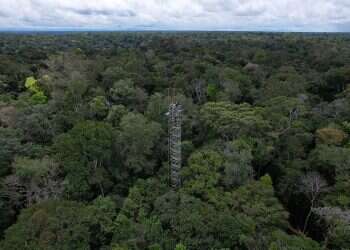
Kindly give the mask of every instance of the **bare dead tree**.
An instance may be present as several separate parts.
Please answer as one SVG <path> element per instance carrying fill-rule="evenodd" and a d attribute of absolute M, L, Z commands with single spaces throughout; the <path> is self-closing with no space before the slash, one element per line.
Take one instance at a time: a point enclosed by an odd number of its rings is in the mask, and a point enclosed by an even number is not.
<path fill-rule="evenodd" d="M 320 196 L 325 190 L 327 186 L 327 183 L 319 173 L 315 172 L 312 172 L 307 174 L 301 178 L 300 183 L 299 191 L 305 194 L 308 199 L 310 203 L 310 209 L 305 220 L 303 228 L 303 233 L 305 233 L 306 229 L 307 229 L 310 217 Z"/>

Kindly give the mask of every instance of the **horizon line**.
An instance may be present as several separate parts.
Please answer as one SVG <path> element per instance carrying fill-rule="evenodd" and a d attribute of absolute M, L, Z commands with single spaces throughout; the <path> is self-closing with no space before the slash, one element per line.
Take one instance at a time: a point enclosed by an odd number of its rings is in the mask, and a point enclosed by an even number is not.
<path fill-rule="evenodd" d="M 16 33 L 20 32 L 27 33 L 34 33 L 57 32 L 69 32 L 73 33 L 86 32 L 216 32 L 249 33 L 304 33 L 325 34 L 329 33 L 344 34 L 349 34 L 350 31 L 311 31 L 305 30 L 307 31 L 285 30 L 256 30 L 224 29 L 139 29 L 135 28 L 125 29 L 108 29 L 86 28 L 37 28 L 39 29 L 31 28 L 0 28 L 0 33 Z"/>

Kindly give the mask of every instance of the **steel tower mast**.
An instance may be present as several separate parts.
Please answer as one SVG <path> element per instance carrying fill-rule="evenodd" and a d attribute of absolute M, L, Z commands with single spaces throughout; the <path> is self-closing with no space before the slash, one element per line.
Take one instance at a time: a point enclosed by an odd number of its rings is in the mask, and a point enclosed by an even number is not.
<path fill-rule="evenodd" d="M 175 189 L 179 188 L 181 184 L 181 180 L 180 173 L 182 163 L 181 140 L 182 111 L 182 107 L 176 100 L 175 93 L 175 89 L 172 89 L 170 97 L 170 101 L 168 113 L 168 124 L 169 136 L 168 140 L 169 146 L 169 161 L 170 183 L 171 187 Z"/>

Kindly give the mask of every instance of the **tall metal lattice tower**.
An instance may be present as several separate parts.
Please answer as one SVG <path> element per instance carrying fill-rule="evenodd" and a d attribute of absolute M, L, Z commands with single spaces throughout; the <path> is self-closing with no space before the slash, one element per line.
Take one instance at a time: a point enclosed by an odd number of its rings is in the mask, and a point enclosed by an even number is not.
<path fill-rule="evenodd" d="M 182 163 L 181 144 L 181 134 L 182 112 L 182 106 L 175 101 L 173 97 L 169 106 L 168 118 L 169 140 L 169 156 L 170 184 L 172 188 L 176 189 L 180 187 L 181 183 L 180 172 Z"/>

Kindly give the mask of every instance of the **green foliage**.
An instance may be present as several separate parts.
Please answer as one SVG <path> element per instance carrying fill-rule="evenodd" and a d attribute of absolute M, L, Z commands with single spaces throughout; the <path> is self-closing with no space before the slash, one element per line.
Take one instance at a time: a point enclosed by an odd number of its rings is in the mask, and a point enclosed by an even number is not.
<path fill-rule="evenodd" d="M 219 195 L 219 188 L 209 187 L 213 195 L 208 199 L 198 199 L 196 193 L 188 194 L 188 187 L 186 183 L 179 193 L 171 192 L 161 194 L 148 191 L 149 187 L 144 191 L 153 196 L 148 198 L 142 194 L 141 186 L 132 189 L 116 222 L 116 230 L 114 236 L 114 241 L 126 245 L 131 249 L 140 249 L 136 246 L 145 245 L 160 244 L 165 250 L 175 246 L 175 242 L 181 241 L 189 249 L 203 249 L 212 248 L 216 249 L 240 247 L 243 249 L 270 243 L 270 231 L 286 229 L 288 225 L 287 214 L 278 200 L 274 197 L 271 178 L 265 175 L 259 182 L 253 182 L 230 193 Z M 206 152 L 193 154 L 190 161 L 205 164 L 217 162 L 215 154 Z M 259 241 L 254 240 L 262 235 L 266 238 Z"/>
<path fill-rule="evenodd" d="M 301 75 L 292 67 L 281 67 L 277 73 L 272 75 L 264 84 L 262 98 L 265 100 L 276 97 L 281 96 L 291 97 L 295 97 L 299 94 L 305 93 L 307 86 L 306 82 L 302 75 Z"/>
<path fill-rule="evenodd" d="M 328 238 L 329 243 L 329 247 L 333 249 L 343 249 L 349 247 L 350 243 L 350 227 L 348 223 L 339 221 L 336 224 L 331 226 L 332 227 L 329 231 L 328 234 L 329 240 Z"/>
<path fill-rule="evenodd" d="M 175 250 L 186 250 L 187 249 L 186 246 L 180 243 L 176 245 Z"/>
<path fill-rule="evenodd" d="M 25 87 L 31 91 L 31 92 L 36 93 L 40 91 L 41 91 L 37 81 L 34 77 L 28 77 L 25 82 Z"/>
<path fill-rule="evenodd" d="M 13 165 L 15 173 L 20 177 L 25 179 L 30 178 L 34 178 L 34 179 L 42 177 L 46 175 L 50 169 L 52 161 L 50 159 L 46 158 L 45 158 L 41 160 L 36 160 L 28 158 L 16 158 Z"/>
<path fill-rule="evenodd" d="M 226 187 L 235 187 L 239 186 L 243 184 L 249 180 L 252 179 L 254 172 L 252 165 L 253 156 L 252 154 L 252 150 L 249 144 L 242 140 L 237 140 L 227 144 L 224 150 L 224 153 L 226 160 L 224 164 L 224 170 L 223 181 Z"/>
<path fill-rule="evenodd" d="M 115 205 L 110 198 L 100 198 L 94 201 L 92 205 L 88 206 L 75 202 L 61 201 L 49 201 L 23 210 L 20 215 L 17 222 L 6 231 L 4 240 L 0 245 L 4 249 L 12 250 L 20 249 L 31 250 L 64 249 L 94 249 L 109 245 L 109 235 L 114 228 L 113 219 L 116 216 Z"/>
<path fill-rule="evenodd" d="M 168 107 L 166 97 L 159 93 L 156 93 L 150 97 L 148 103 L 147 109 L 146 112 L 146 116 L 150 119 L 158 122 L 164 125 L 167 121 L 165 114 L 168 112 Z"/>
<path fill-rule="evenodd" d="M 208 84 L 207 90 L 207 94 L 209 98 L 209 100 L 215 100 L 218 92 L 217 86 L 214 84 Z"/>
<path fill-rule="evenodd" d="M 114 245 L 113 245 L 111 249 L 114 250 L 129 250 L 129 248 L 124 246 L 121 246 L 118 244 Z"/>
<path fill-rule="evenodd" d="M 37 80 L 33 77 L 29 77 L 26 79 L 25 86 L 32 94 L 31 99 L 31 100 L 33 103 L 34 104 L 43 104 L 47 103 L 48 99 L 39 85 Z"/>
<path fill-rule="evenodd" d="M 238 105 L 225 102 L 219 102 L 217 103 L 209 103 L 205 104 L 201 110 L 201 119 L 206 126 L 214 132 L 226 138 L 236 138 L 239 136 L 249 135 L 254 136 L 258 136 L 264 133 L 269 129 L 269 125 L 267 121 L 263 119 L 262 114 L 262 109 L 257 107 L 253 107 L 246 103 Z"/>
<path fill-rule="evenodd" d="M 336 206 L 343 208 L 350 208 L 350 186 L 349 173 L 346 174 L 337 176 L 335 185 L 333 186 L 331 190 L 333 192 L 329 192 L 324 198 L 324 201 L 327 205 Z"/>
<path fill-rule="evenodd" d="M 210 150 L 203 150 L 201 151 L 195 152 L 190 156 L 189 161 L 189 166 L 183 169 L 182 173 L 183 181 L 183 188 L 186 193 L 196 196 L 198 196 L 205 200 L 210 200 L 215 193 L 215 187 L 218 185 L 220 178 L 219 168 L 223 165 L 224 161 L 223 157 L 218 153 L 214 151 Z"/>
<path fill-rule="evenodd" d="M 326 74 L 326 81 L 327 85 L 325 86 L 324 87 L 324 91 L 328 91 L 327 96 L 329 98 L 334 98 L 333 94 L 334 95 L 337 94 L 344 90 L 345 90 L 346 86 L 350 81 L 350 67 L 346 67 L 333 68 L 329 70 Z"/>
<path fill-rule="evenodd" d="M 154 162 L 150 158 L 154 152 L 153 150 L 157 143 L 163 133 L 162 132 L 161 126 L 157 123 L 149 120 L 141 114 L 137 113 L 129 113 L 122 118 L 120 124 L 120 132 L 119 136 L 120 142 L 120 151 L 123 157 L 125 167 L 130 171 L 134 173 L 138 173 L 143 172 L 149 174 L 153 172 Z"/>
<path fill-rule="evenodd" d="M 108 67 L 102 74 L 103 78 L 103 82 L 105 86 L 109 87 L 111 86 L 116 82 L 127 77 L 128 75 L 128 74 L 122 67 L 118 66 L 110 66 L 112 67 Z"/>
<path fill-rule="evenodd" d="M 306 237 L 289 235 L 281 231 L 276 231 L 272 233 L 272 238 L 273 242 L 270 245 L 268 249 L 271 250 L 278 250 L 282 249 L 289 250 L 319 250 L 323 249 L 319 246 L 319 244 L 312 240 Z"/>
<path fill-rule="evenodd" d="M 120 104 L 131 107 L 136 108 L 143 104 L 147 96 L 146 95 L 142 89 L 136 87 L 134 83 L 131 79 L 126 79 L 124 80 L 120 80 L 116 82 L 113 84 L 113 88 L 110 89 L 110 96 L 113 101 L 117 104 Z"/>
<path fill-rule="evenodd" d="M 21 144 L 21 133 L 17 130 L 12 129 L 8 128 L 1 128 L 0 126 L 0 145 L 1 143 L 0 152 L 0 177 L 2 177 L 9 173 L 10 165 L 12 161 L 16 154 L 16 153 L 20 152 Z"/>
<path fill-rule="evenodd" d="M 343 210 L 337 207 L 320 207 L 322 208 L 317 208 L 312 211 L 321 219 L 323 223 L 323 227 L 325 227 L 325 241 L 324 243 L 327 248 L 334 249 L 343 249 L 349 246 L 350 242 L 349 239 L 350 233 L 349 214 L 349 210 Z"/>
<path fill-rule="evenodd" d="M 47 103 L 48 99 L 47 96 L 45 96 L 44 92 L 40 91 L 32 95 L 31 99 L 34 104 L 43 104 Z"/>
<path fill-rule="evenodd" d="M 151 216 L 152 208 L 152 203 L 168 188 L 163 184 L 159 185 L 159 180 L 155 179 L 149 179 L 146 181 L 138 181 L 134 187 L 130 189 L 129 195 L 125 200 L 123 206 L 114 223 L 114 229 L 113 242 L 120 244 L 130 249 L 138 249 L 136 245 L 144 245 L 148 244 L 151 245 L 159 243 L 164 240 L 161 226 L 157 217 L 155 216 Z"/>
<path fill-rule="evenodd" d="M 274 195 L 274 192 L 270 176 L 263 176 L 260 180 L 256 182 L 252 182 L 245 186 L 239 188 L 236 192 L 232 193 L 232 207 L 233 211 L 237 211 L 238 213 L 242 213 L 246 216 L 253 220 L 258 227 L 261 232 L 270 232 L 274 229 L 286 229 L 288 226 L 288 213 L 284 210 L 282 206 Z"/>
<path fill-rule="evenodd" d="M 283 131 L 289 128 L 305 126 L 305 121 L 307 117 L 309 110 L 308 104 L 299 98 L 291 97 L 279 96 L 269 99 L 262 103 L 264 109 L 263 114 L 264 118 L 270 121 L 271 125 L 278 131 Z"/>
<path fill-rule="evenodd" d="M 114 130 L 111 125 L 101 122 L 93 122 L 91 121 L 78 124 L 71 130 L 67 133 L 63 134 L 56 138 L 55 143 L 53 147 L 57 155 L 57 160 L 62 163 L 66 176 L 65 186 L 67 193 L 77 198 L 86 196 L 89 197 L 89 189 L 95 186 L 99 186 L 100 191 L 103 195 L 103 190 L 104 184 L 108 186 L 108 179 L 103 178 L 106 173 L 105 167 L 110 165 L 113 152 L 113 146 L 115 135 Z M 103 183 L 105 179 L 106 183 Z"/>
<path fill-rule="evenodd" d="M 337 176 L 341 176 L 345 174 L 346 176 L 349 174 L 350 158 L 350 149 L 340 147 L 323 145 L 319 145 L 312 153 L 310 157 L 311 157 L 311 161 L 315 167 L 326 173 L 331 174 L 332 177 Z"/>
<path fill-rule="evenodd" d="M 224 90 L 224 95 L 226 94 L 228 96 L 229 100 L 235 102 L 241 100 L 241 98 L 246 98 L 244 99 L 249 100 L 255 98 L 255 87 L 252 82 L 252 80 L 249 75 L 243 73 L 236 69 L 234 69 L 226 67 L 222 71 L 220 77 L 223 83 Z"/>
<path fill-rule="evenodd" d="M 276 249 L 333 249 L 349 249 L 349 229 L 347 221 L 350 205 L 350 141 L 350 72 L 349 63 L 350 41 L 348 35 L 231 33 L 227 32 L 173 33 L 120 33 L 106 33 L 12 35 L 2 34 L 0 45 L 0 248 L 6 250 L 16 249 L 51 250 L 77 249 L 120 250 Z M 182 107 L 182 155 L 181 186 L 175 191 L 169 187 L 168 143 L 166 132 L 168 128 L 168 108 L 171 95 Z M 316 213 L 323 208 L 333 216 Z"/>
<path fill-rule="evenodd" d="M 32 143 L 45 145 L 51 142 L 53 138 L 59 130 L 54 121 L 54 115 L 49 108 L 45 105 L 37 105 L 32 107 L 26 107 L 18 112 L 18 115 L 16 119 L 15 126 L 18 130 L 22 131 L 24 135 L 22 138 L 26 141 L 32 142 Z"/>
<path fill-rule="evenodd" d="M 91 161 L 95 160 L 102 161 L 107 161 L 111 158 L 113 139 L 113 128 L 108 124 L 100 122 L 95 122 L 91 121 L 78 124 L 69 132 L 58 137 L 56 141 L 55 148 L 60 157 L 61 160 L 69 159 L 70 160 L 74 160 Z"/>
<path fill-rule="evenodd" d="M 102 117 L 102 118 L 106 116 L 108 112 L 107 100 L 106 99 L 104 96 L 98 96 L 94 98 L 89 104 L 92 115 L 98 117 Z"/>
<path fill-rule="evenodd" d="M 58 202 L 50 202 L 35 206 L 24 210 L 18 218 L 18 222 L 6 231 L 5 238 L 1 245 L 2 249 L 15 250 L 22 250 L 71 249 L 89 249 L 89 244 L 90 236 L 88 226 L 84 221 L 84 207 L 80 204 L 73 202 L 67 202 L 62 201 Z"/>
<path fill-rule="evenodd" d="M 109 110 L 107 117 L 106 116 L 106 121 L 107 121 L 113 125 L 114 126 L 119 128 L 120 122 L 123 116 L 127 114 L 128 112 L 125 106 L 121 105 L 113 105 Z"/>
<path fill-rule="evenodd" d="M 92 249 L 101 246 L 109 246 L 115 227 L 114 221 L 117 216 L 117 208 L 116 204 L 111 197 L 102 197 L 100 196 L 94 200 L 90 206 L 86 207 L 86 211 L 87 215 L 86 222 L 89 226 L 90 240 L 90 245 Z"/>

